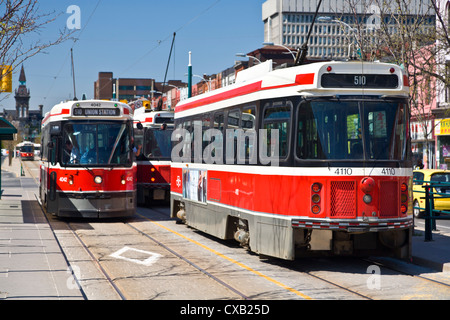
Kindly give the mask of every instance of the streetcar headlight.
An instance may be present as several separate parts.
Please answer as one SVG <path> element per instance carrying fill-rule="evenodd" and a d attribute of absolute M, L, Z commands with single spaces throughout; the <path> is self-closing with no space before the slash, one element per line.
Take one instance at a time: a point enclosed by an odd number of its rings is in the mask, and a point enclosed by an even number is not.
<path fill-rule="evenodd" d="M 369 177 L 366 177 L 362 179 L 360 183 L 360 188 L 363 192 L 367 194 L 372 192 L 375 187 L 375 181 L 373 178 Z"/>
<path fill-rule="evenodd" d="M 121 179 L 121 184 L 124 185 L 125 185 L 126 182 L 125 177 L 126 176 L 122 176 Z"/>
<path fill-rule="evenodd" d="M 73 175 L 70 175 L 68 181 L 69 184 L 72 185 L 74 184 Z"/>
<path fill-rule="evenodd" d="M 368 194 L 365 194 L 363 197 L 363 199 L 364 203 L 369 204 L 372 202 L 372 196 Z"/>
<path fill-rule="evenodd" d="M 102 183 L 102 177 L 100 176 L 95 176 L 94 181 L 95 183 L 100 184 Z"/>

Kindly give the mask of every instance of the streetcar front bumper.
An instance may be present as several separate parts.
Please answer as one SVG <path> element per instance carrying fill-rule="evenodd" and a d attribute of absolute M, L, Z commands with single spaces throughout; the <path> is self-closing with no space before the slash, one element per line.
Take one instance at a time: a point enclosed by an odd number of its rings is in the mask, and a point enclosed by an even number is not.
<path fill-rule="evenodd" d="M 95 192 L 86 192 L 82 193 L 63 193 L 59 194 L 59 210 L 57 215 L 61 217 L 102 218 L 126 217 L 134 215 L 136 211 L 136 192 L 119 192 L 115 193 Z"/>

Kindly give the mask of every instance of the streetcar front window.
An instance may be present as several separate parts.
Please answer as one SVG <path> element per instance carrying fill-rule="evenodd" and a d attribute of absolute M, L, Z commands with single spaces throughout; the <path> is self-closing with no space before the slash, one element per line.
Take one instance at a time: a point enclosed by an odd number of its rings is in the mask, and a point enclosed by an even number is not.
<path fill-rule="evenodd" d="M 143 150 L 144 156 L 150 159 L 161 159 L 170 160 L 171 158 L 172 144 L 171 137 L 173 130 L 167 128 L 163 130 L 159 129 L 147 129 L 145 132 Z"/>
<path fill-rule="evenodd" d="M 358 101 L 341 99 L 342 100 L 316 100 L 303 102 L 299 109 L 297 123 L 297 142 L 296 151 L 298 159 L 311 160 L 402 160 L 406 157 L 407 126 L 406 105 L 403 101 L 369 100 L 362 100 Z"/>
<path fill-rule="evenodd" d="M 33 146 L 22 146 L 21 148 L 21 152 L 25 152 L 30 153 L 34 151 L 34 150 Z"/>
<path fill-rule="evenodd" d="M 128 123 L 108 122 L 72 122 L 64 125 L 63 136 L 63 142 L 62 163 L 65 165 L 87 165 L 91 166 L 100 165 L 131 165 L 132 161 L 130 143 L 130 131 Z"/>

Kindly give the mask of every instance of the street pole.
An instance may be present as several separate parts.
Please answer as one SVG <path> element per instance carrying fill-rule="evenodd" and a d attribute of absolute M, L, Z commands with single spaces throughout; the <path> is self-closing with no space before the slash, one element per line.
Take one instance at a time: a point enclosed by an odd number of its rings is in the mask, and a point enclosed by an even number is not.
<path fill-rule="evenodd" d="M 192 96 L 192 58 L 192 53 L 193 52 L 189 51 L 189 56 L 188 73 L 188 98 L 191 98 Z"/>

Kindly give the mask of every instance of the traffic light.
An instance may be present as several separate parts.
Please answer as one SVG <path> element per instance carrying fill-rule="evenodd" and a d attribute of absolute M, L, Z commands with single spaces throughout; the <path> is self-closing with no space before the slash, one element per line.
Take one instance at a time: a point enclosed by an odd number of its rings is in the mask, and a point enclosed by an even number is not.
<path fill-rule="evenodd" d="M 143 103 L 143 107 L 146 109 L 151 109 L 151 105 L 150 101 L 146 100 L 144 100 Z"/>
<path fill-rule="evenodd" d="M 0 78 L 0 84 L 1 82 L 0 92 L 7 92 L 11 93 L 12 91 L 12 69 L 10 65 L 0 65 L 0 71 L 1 69 Z"/>

